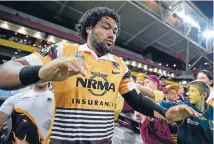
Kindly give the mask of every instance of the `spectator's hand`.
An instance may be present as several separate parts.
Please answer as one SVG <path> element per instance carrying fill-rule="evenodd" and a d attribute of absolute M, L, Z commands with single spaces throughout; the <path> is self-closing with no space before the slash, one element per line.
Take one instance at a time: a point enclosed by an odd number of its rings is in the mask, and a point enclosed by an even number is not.
<path fill-rule="evenodd" d="M 45 65 L 40 69 L 39 74 L 40 79 L 44 81 L 61 81 L 66 79 L 71 76 L 79 74 L 81 74 L 84 76 L 88 75 L 87 74 L 87 68 L 86 63 L 84 59 L 85 58 L 80 57 L 68 58 L 62 57 L 64 58 L 60 58 L 56 59 Z"/>
<path fill-rule="evenodd" d="M 197 112 L 190 107 L 186 105 L 176 105 L 178 106 L 174 106 L 168 109 L 168 111 L 166 113 L 166 119 L 170 122 L 183 120 L 184 119 L 191 116 L 197 117 L 199 118 L 203 116 Z"/>

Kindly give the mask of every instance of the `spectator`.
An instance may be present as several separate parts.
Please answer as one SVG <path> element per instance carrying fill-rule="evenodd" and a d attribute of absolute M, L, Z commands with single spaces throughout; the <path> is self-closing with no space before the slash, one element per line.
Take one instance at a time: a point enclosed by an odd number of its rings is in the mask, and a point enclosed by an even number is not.
<path fill-rule="evenodd" d="M 213 80 L 213 74 L 210 72 L 206 70 L 202 70 L 198 72 L 197 77 L 196 79 L 202 81 L 206 83 L 210 89 L 210 93 L 209 97 L 208 97 L 206 102 L 210 104 L 210 105 L 214 107 L 214 95 Z"/>
<path fill-rule="evenodd" d="M 177 94 L 178 96 L 178 101 L 180 102 L 184 102 L 188 101 L 188 98 L 184 96 L 185 91 L 183 87 L 183 86 L 180 85 L 180 89 L 179 89 Z"/>
<path fill-rule="evenodd" d="M 13 36 L 9 38 L 10 41 L 14 41 L 15 37 L 14 38 Z"/>
<path fill-rule="evenodd" d="M 163 100 L 164 97 L 162 92 L 158 90 L 160 87 L 160 82 L 157 76 L 153 75 L 143 75 L 145 76 L 144 81 L 144 86 L 149 88 L 152 89 L 153 92 L 155 97 L 154 100 L 157 102 Z"/>
<path fill-rule="evenodd" d="M 18 44 L 19 39 L 16 37 L 15 36 L 14 42 L 17 42 Z"/>
<path fill-rule="evenodd" d="M 18 43 L 23 44 L 24 40 L 22 39 L 20 39 Z"/>
<path fill-rule="evenodd" d="M 169 85 L 165 86 L 164 91 L 163 89 L 164 92 L 166 101 L 175 102 L 177 102 L 177 99 L 178 95 L 177 94 L 180 88 L 181 87 L 177 84 L 172 84 L 174 85 Z"/>
<path fill-rule="evenodd" d="M 32 45 L 32 41 L 30 40 L 28 40 L 27 43 L 27 45 Z"/>
<path fill-rule="evenodd" d="M 177 126 L 175 123 L 169 124 L 165 120 L 161 120 L 156 118 L 145 118 L 144 122 L 143 123 L 140 128 L 142 138 L 145 143 L 151 144 L 155 143 L 156 144 L 173 144 L 176 142 L 177 138 Z M 170 102 L 176 102 L 177 100 L 177 91 L 179 90 L 180 86 L 178 85 L 167 85 L 166 87 L 165 85 L 164 91 L 166 100 Z"/>
<path fill-rule="evenodd" d="M 174 144 L 174 143 L 171 136 L 170 129 L 169 129 L 167 121 L 154 118 L 146 117 L 136 112 L 136 118 L 137 116 L 140 120 L 142 124 L 140 126 L 140 131 L 142 139 L 144 143 L 153 144 L 153 143 L 158 144 L 166 144 L 164 143 L 170 144 Z M 158 88 L 160 88 L 160 82 L 157 76 L 153 75 L 144 75 L 144 80 L 143 84 L 145 88 L 146 87 L 152 90 L 154 96 L 154 100 L 157 102 L 163 100 L 164 97 L 163 92 L 159 91 Z M 138 87 L 141 92 L 141 87 L 138 86 Z"/>
<path fill-rule="evenodd" d="M 176 84 L 171 84 L 173 85 L 169 85 L 165 86 L 164 90 L 165 96 L 165 100 L 169 102 L 173 102 L 173 103 L 175 102 L 176 103 L 178 98 L 178 94 L 177 94 L 180 88 L 181 88 L 180 85 Z M 174 142 L 177 142 L 177 124 L 175 123 L 169 123 L 168 125 L 170 130 L 171 136 Z"/>
<path fill-rule="evenodd" d="M 163 76 L 160 76 L 159 80 L 160 78 L 160 86 L 161 84 L 160 90 L 164 90 L 163 89 L 167 84 L 167 80 L 166 76 L 162 75 Z"/>
<path fill-rule="evenodd" d="M 141 73 L 137 75 L 136 78 L 135 82 L 139 84 L 142 84 L 143 86 L 143 76 L 144 78 L 143 73 L 142 75 Z"/>

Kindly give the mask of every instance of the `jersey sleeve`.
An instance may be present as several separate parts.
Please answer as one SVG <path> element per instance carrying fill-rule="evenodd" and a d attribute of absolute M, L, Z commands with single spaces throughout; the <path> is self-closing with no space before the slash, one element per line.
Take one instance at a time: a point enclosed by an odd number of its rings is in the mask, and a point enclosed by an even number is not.
<path fill-rule="evenodd" d="M 131 73 L 124 62 L 122 63 L 124 63 L 123 66 L 124 71 L 124 75 L 120 83 L 119 89 L 119 93 L 122 95 L 128 93 L 128 92 L 133 90 L 136 89 L 136 85 L 132 77 Z"/>
<path fill-rule="evenodd" d="M 15 102 L 15 97 L 17 96 L 13 95 L 15 96 L 12 96 L 5 100 L 3 104 L 1 105 L 0 110 L 0 111 L 5 113 L 6 114 L 10 116 L 12 113 L 14 108 Z"/>
<path fill-rule="evenodd" d="M 29 55 L 24 57 L 27 62 L 32 66 L 37 65 L 43 65 L 49 63 L 50 61 L 62 56 L 63 56 L 63 46 L 64 46 L 63 42 L 58 42 L 60 43 L 57 43 L 48 47 L 44 48 L 41 49 L 36 52 L 33 53 Z"/>

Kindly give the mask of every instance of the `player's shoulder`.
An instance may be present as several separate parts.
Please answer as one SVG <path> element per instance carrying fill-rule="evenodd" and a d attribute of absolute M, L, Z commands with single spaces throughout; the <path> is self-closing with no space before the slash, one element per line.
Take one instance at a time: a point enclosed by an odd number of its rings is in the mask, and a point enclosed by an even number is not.
<path fill-rule="evenodd" d="M 119 64 L 121 68 L 126 69 L 127 69 L 127 67 L 125 63 L 122 58 L 112 54 L 108 54 L 111 56 L 112 56 L 114 61 Z"/>
<path fill-rule="evenodd" d="M 109 55 L 113 57 L 113 59 L 117 62 L 123 62 L 124 64 L 124 62 L 121 57 L 115 56 L 117 55 L 111 54 L 109 52 Z"/>
<path fill-rule="evenodd" d="M 32 94 L 32 92 L 31 94 L 32 90 L 27 90 L 29 91 L 20 92 L 16 94 L 11 96 L 12 97 L 21 97 L 27 95 Z"/>
<path fill-rule="evenodd" d="M 62 55 L 64 56 L 68 56 L 72 55 L 77 52 L 80 46 L 80 45 L 76 43 L 62 42 L 63 51 Z"/>
<path fill-rule="evenodd" d="M 8 100 L 12 100 L 17 103 L 17 102 L 22 101 L 30 100 L 31 99 L 33 94 L 32 90 L 28 90 L 28 91 L 21 92 L 16 94 L 9 97 Z"/>
<path fill-rule="evenodd" d="M 76 43 L 65 42 L 61 42 L 61 43 L 64 49 L 65 48 L 69 48 L 78 49 L 80 45 Z"/>

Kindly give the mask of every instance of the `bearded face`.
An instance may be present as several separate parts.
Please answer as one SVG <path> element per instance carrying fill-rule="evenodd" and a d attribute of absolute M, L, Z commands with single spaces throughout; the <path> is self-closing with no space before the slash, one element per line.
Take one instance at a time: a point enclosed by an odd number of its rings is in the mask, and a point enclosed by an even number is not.
<path fill-rule="evenodd" d="M 95 49 L 96 53 L 100 56 L 102 56 L 110 52 L 114 46 L 115 40 L 116 40 L 117 32 L 117 24 L 114 19 L 113 19 L 110 17 L 103 17 L 96 25 L 96 26 L 90 29 L 90 32 L 88 32 L 89 39 L 91 46 Z"/>

